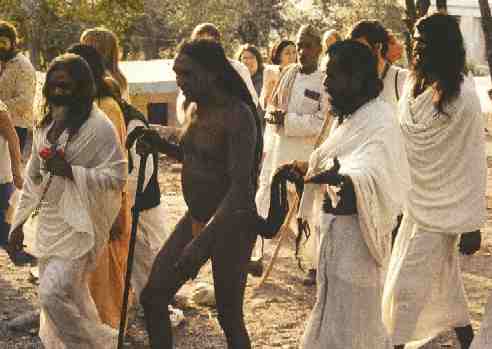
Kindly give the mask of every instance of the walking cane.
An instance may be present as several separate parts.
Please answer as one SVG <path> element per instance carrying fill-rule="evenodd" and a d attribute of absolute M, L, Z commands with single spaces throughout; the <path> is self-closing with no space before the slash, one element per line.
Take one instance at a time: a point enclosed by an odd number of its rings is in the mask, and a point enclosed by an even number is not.
<path fill-rule="evenodd" d="M 127 270 L 125 280 L 125 284 L 122 308 L 120 318 L 120 325 L 117 349 L 122 349 L 124 341 L 127 317 L 128 300 L 130 287 L 131 277 L 134 255 L 136 240 L 137 230 L 140 212 L 141 202 L 143 193 L 145 177 L 146 164 L 149 154 L 141 155 L 138 175 L 136 195 L 134 206 L 132 209 L 132 220 L 131 233 L 129 245 L 129 251 L 127 261 Z"/>
<path fill-rule="evenodd" d="M 287 234 L 290 229 L 289 227 L 292 221 L 296 215 L 300 200 L 298 197 L 296 197 L 292 206 L 285 221 L 280 230 L 280 236 L 271 259 L 263 276 L 258 284 L 255 288 L 260 288 L 268 278 L 272 270 L 279 253 L 281 245 Z M 319 147 L 323 141 L 326 133 L 331 127 L 333 120 L 333 116 L 330 113 L 325 119 L 322 128 L 315 142 L 314 149 Z"/>

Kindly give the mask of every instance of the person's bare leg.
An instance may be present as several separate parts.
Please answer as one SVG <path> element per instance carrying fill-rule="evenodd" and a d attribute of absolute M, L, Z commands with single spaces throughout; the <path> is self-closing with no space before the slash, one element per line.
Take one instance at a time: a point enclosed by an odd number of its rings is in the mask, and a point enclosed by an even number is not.
<path fill-rule="evenodd" d="M 175 269 L 175 264 L 178 260 L 182 251 L 185 247 L 192 239 L 191 217 L 188 212 L 177 224 L 174 231 L 169 238 L 155 259 L 148 282 L 142 293 L 140 301 L 144 309 L 146 326 L 150 339 L 151 348 L 156 349 L 169 349 L 173 348 L 173 343 L 170 318 L 168 310 L 168 306 L 177 292 L 190 276 L 182 275 Z"/>
<path fill-rule="evenodd" d="M 227 339 L 228 349 L 251 349 L 251 345 L 248 333 L 244 322 L 243 307 L 244 293 L 247 280 L 247 268 L 252 252 L 256 238 L 254 234 L 250 232 L 231 231 L 223 235 L 224 238 L 217 241 L 212 258 L 212 262 L 215 291 L 219 321 Z"/>
<path fill-rule="evenodd" d="M 471 325 L 468 325 L 464 327 L 459 327 L 454 329 L 461 346 L 461 349 L 467 349 L 470 347 L 474 337 L 473 329 Z"/>

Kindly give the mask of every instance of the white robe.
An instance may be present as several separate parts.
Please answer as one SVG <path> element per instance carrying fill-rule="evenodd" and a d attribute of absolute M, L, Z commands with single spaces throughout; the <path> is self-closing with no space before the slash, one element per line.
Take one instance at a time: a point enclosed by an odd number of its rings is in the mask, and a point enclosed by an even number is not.
<path fill-rule="evenodd" d="M 87 286 L 87 275 L 95 266 L 98 254 L 109 239 L 109 231 L 118 213 L 121 203 L 121 192 L 126 182 L 127 166 L 114 127 L 100 110 L 94 105 L 91 115 L 64 149 L 65 157 L 72 167 L 74 181 L 55 176 L 52 181 L 40 206 L 37 225 L 29 227 L 25 222 L 40 201 L 42 192 L 48 181 L 49 174 L 42 170 L 43 162 L 39 155 L 40 150 L 50 145 L 47 140 L 47 133 L 51 125 L 35 132 L 33 142 L 33 151 L 27 167 L 27 173 L 16 211 L 12 230 L 23 223 L 26 240 L 32 242 L 31 251 L 39 258 L 40 270 L 40 295 L 41 317 L 40 337 L 46 347 L 52 349 L 66 349 L 111 348 L 115 347 L 116 333 L 101 322 Z M 66 130 L 59 138 L 58 143 L 64 145 L 68 135 Z"/>
<path fill-rule="evenodd" d="M 328 99 L 322 84 L 324 74 L 319 70 L 311 74 L 298 73 L 293 84 L 286 112 L 284 126 L 280 127 L 267 125 L 264 137 L 268 137 L 267 152 L 263 163 L 256 200 L 259 214 L 266 218 L 270 205 L 270 190 L 271 178 L 275 170 L 282 165 L 297 160 L 307 161 L 314 148 L 317 137 L 321 130 L 328 111 Z M 318 246 L 314 244 L 307 249 L 306 255 L 309 268 L 315 269 L 317 262 L 317 254 Z M 319 94 L 319 101 L 305 96 L 306 90 L 310 90 Z M 292 204 L 295 193 L 289 185 L 290 191 L 289 200 Z M 291 229 L 296 229 L 293 225 Z"/>
<path fill-rule="evenodd" d="M 315 174 L 332 166 L 334 156 L 340 160 L 340 174 L 349 175 L 353 182 L 357 201 L 357 214 L 348 216 L 335 216 L 323 213 L 320 204 L 325 186 L 310 184 L 306 185 L 298 215 L 312 226 L 319 225 L 321 232 L 321 243 L 318 267 L 318 285 L 317 300 L 308 322 L 301 344 L 302 349 L 368 349 L 390 349 L 391 343 L 382 321 L 381 305 L 385 270 L 390 256 L 391 232 L 396 224 L 401 205 L 405 201 L 409 180 L 407 160 L 400 130 L 388 104 L 377 98 L 363 106 L 340 125 L 334 128 L 324 143 L 311 155 L 308 174 Z"/>
<path fill-rule="evenodd" d="M 166 210 L 162 201 L 158 206 L 140 212 L 134 258 L 131 283 L 138 300 L 148 280 L 154 260 L 163 245 L 170 235 L 166 225 Z M 140 161 L 140 156 L 136 154 L 135 146 L 130 149 L 134 167 L 128 178 L 128 192 L 131 198 L 131 207 L 133 207 L 135 199 Z M 153 156 L 148 157 L 145 172 L 145 177 L 144 188 L 148 183 L 153 172 L 155 165 L 153 161 Z M 128 125 L 128 134 L 132 132 L 135 127 L 143 125 L 142 121 L 132 120 Z"/>
<path fill-rule="evenodd" d="M 399 117 L 408 155 L 412 183 L 408 203 L 395 245 L 386 281 L 383 300 L 384 320 L 392 336 L 394 345 L 407 344 L 406 349 L 418 348 L 442 332 L 452 328 L 466 326 L 470 322 L 459 263 L 458 244 L 460 234 L 480 229 L 486 220 L 486 159 L 483 120 L 477 95 L 472 82 L 465 78 L 459 96 L 445 107 L 446 115 L 436 115 L 437 110 L 432 101 L 434 91 L 429 88 L 416 98 L 413 97 L 413 79 L 407 81 L 400 104 Z"/>

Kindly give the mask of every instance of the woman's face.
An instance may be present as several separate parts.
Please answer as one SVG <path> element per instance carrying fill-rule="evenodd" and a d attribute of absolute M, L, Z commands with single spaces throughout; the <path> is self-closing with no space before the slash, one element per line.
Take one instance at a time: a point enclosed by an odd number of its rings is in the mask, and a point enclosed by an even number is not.
<path fill-rule="evenodd" d="M 280 66 L 283 67 L 293 63 L 296 63 L 297 59 L 297 53 L 295 45 L 287 45 L 282 51 L 280 57 Z"/>
<path fill-rule="evenodd" d="M 249 71 L 251 76 L 252 76 L 257 72 L 258 68 L 258 63 L 255 55 L 250 52 L 246 50 L 242 52 L 241 58 L 241 62 L 247 67 Z"/>
<path fill-rule="evenodd" d="M 404 48 L 401 42 L 399 42 L 397 38 L 392 34 L 391 34 L 389 38 L 388 47 L 388 52 L 387 50 L 386 58 L 392 63 L 393 63 L 399 60 L 402 56 Z"/>

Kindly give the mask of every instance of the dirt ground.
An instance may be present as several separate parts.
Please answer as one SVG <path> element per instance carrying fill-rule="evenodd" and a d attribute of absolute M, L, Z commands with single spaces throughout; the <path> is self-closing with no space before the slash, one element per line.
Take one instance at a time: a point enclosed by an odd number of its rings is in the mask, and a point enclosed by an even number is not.
<path fill-rule="evenodd" d="M 260 289 L 256 289 L 259 279 L 249 277 L 245 301 L 245 317 L 254 348 L 281 348 L 285 349 L 296 348 L 307 318 L 315 300 L 315 288 L 302 286 L 303 272 L 298 269 L 293 258 L 293 239 L 284 242 L 278 261 L 268 282 Z M 3 250 L 0 250 L 0 349 L 26 349 L 43 348 L 37 336 L 37 328 L 15 332 L 6 330 L 2 324 L 26 312 L 37 308 L 37 288 L 30 280 L 29 267 L 14 267 Z M 478 329 L 488 295 L 492 288 L 492 234 L 492 211 L 489 211 L 489 220 L 484 234 L 485 240 L 480 251 L 474 256 L 462 258 L 463 272 L 474 329 Z M 184 308 L 185 320 L 175 331 L 178 349 L 216 349 L 227 348 L 213 308 L 199 307 L 189 301 Z M 162 161 L 160 179 L 164 195 L 163 200 L 167 208 L 168 218 L 167 229 L 171 229 L 184 212 L 185 207 L 181 194 L 178 169 L 167 161 Z M 147 336 L 144 329 L 143 320 L 141 314 L 131 320 L 125 347 L 139 349 L 149 348 Z M 424 349 L 451 348 L 459 348 L 452 333 L 447 333 L 428 345 Z M 198 281 L 212 283 L 210 266 L 208 263 L 199 274 Z M 179 293 L 186 299 L 190 293 L 193 285 L 188 282 Z M 267 248 L 272 249 L 273 243 Z"/>

